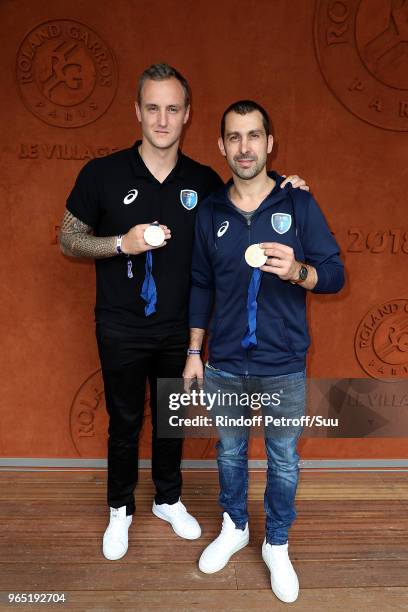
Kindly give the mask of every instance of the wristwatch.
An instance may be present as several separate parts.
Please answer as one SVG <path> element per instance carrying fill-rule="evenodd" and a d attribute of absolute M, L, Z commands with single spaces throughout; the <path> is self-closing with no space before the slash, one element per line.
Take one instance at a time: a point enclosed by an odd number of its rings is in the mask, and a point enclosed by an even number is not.
<path fill-rule="evenodd" d="M 303 282 L 307 279 L 308 274 L 308 270 L 307 266 L 302 263 L 301 262 L 301 266 L 300 266 L 298 279 L 290 281 L 293 284 L 297 284 Z"/>

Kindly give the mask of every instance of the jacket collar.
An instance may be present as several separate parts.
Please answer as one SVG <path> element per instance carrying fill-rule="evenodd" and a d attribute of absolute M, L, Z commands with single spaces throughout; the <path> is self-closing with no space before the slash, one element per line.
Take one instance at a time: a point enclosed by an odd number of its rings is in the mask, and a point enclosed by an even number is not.
<path fill-rule="evenodd" d="M 284 179 L 285 178 L 273 171 L 268 171 L 268 176 L 277 182 L 274 187 L 259 206 L 253 214 L 256 214 L 274 205 L 287 197 L 289 191 L 293 189 L 290 184 L 286 185 L 283 189 L 280 186 Z M 222 188 L 215 193 L 214 204 L 216 205 L 220 204 L 228 207 L 236 213 L 239 214 L 229 197 L 229 190 L 233 183 L 232 177 Z"/>

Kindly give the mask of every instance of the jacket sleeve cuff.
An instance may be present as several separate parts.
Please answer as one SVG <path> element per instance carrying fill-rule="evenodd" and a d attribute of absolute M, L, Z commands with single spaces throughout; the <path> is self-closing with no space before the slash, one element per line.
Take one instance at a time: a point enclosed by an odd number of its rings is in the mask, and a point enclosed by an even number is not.
<path fill-rule="evenodd" d="M 205 330 L 207 329 L 210 318 L 210 314 L 192 314 L 189 318 L 189 327 L 192 328 L 204 329 Z"/>
<path fill-rule="evenodd" d="M 336 293 L 341 290 L 344 284 L 344 270 L 342 266 L 322 264 L 316 268 L 318 279 L 318 281 L 312 291 L 314 293 Z"/>

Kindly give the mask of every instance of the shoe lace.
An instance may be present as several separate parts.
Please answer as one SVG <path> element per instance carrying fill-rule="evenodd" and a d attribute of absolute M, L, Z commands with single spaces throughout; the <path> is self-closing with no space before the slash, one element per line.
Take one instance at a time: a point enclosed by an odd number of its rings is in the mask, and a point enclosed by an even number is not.
<path fill-rule="evenodd" d="M 186 508 L 182 502 L 180 501 L 170 506 L 172 514 L 173 513 L 174 514 L 181 515 L 186 513 L 187 512 Z"/>
<path fill-rule="evenodd" d="M 117 524 L 118 522 L 122 522 L 126 521 L 126 516 L 124 517 L 121 515 L 118 509 L 112 509 L 110 518 Z"/>
<path fill-rule="evenodd" d="M 271 546 L 269 554 L 271 565 L 275 570 L 282 568 L 282 564 L 285 566 L 291 562 L 289 557 L 287 548 L 279 547 L 274 549 L 273 550 Z"/>

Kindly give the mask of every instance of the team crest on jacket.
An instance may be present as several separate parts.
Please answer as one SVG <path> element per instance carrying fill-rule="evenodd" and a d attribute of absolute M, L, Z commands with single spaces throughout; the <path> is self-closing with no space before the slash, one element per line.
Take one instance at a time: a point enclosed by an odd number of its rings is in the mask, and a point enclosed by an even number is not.
<path fill-rule="evenodd" d="M 274 213 L 271 217 L 271 221 L 273 229 L 280 234 L 284 234 L 290 229 L 292 221 L 291 215 L 286 213 Z"/>
<path fill-rule="evenodd" d="M 191 210 L 197 205 L 198 201 L 198 195 L 196 191 L 189 189 L 184 189 L 180 191 L 180 199 L 181 203 L 187 210 Z"/>

